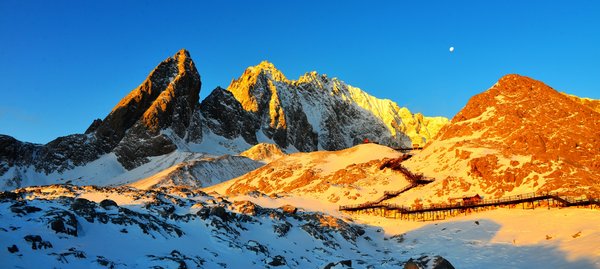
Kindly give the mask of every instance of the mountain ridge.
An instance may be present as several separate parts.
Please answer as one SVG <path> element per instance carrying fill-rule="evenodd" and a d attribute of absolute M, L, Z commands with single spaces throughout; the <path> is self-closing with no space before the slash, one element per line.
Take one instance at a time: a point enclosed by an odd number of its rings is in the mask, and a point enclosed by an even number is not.
<path fill-rule="evenodd" d="M 435 134 L 448 120 L 442 117 L 425 117 L 421 114 L 413 114 L 406 108 L 401 108 L 391 100 L 377 98 L 336 78 L 330 78 L 314 71 L 305 73 L 296 80 L 288 80 L 271 62 L 263 61 L 258 65 L 247 68 L 240 78 L 233 80 L 227 89 L 218 88 L 205 99 L 200 107 L 219 107 L 220 103 L 237 103 L 245 111 L 233 113 L 228 119 L 233 118 L 240 122 L 237 126 L 247 126 L 244 131 L 240 130 L 230 135 L 234 136 L 242 135 L 247 142 L 254 144 L 260 131 L 282 148 L 294 147 L 300 151 L 312 151 L 320 149 L 331 150 L 338 150 L 356 145 L 366 138 L 370 140 L 397 147 L 409 147 L 413 144 L 423 144 Z M 221 106 L 224 111 L 230 111 L 232 106 Z M 340 130 L 337 126 L 344 126 L 346 130 Z M 202 111 L 211 114 L 211 109 Z M 248 131 L 247 127 L 255 130 Z"/>
<path fill-rule="evenodd" d="M 265 61 L 250 67 L 226 89 L 216 88 L 201 103 L 198 96 L 203 82 L 188 51 L 183 49 L 157 65 L 143 82 L 117 103 L 104 119 L 95 119 L 83 134 L 76 134 L 60 137 L 44 145 L 21 142 L 9 136 L 0 135 L 0 187 L 7 189 L 38 183 L 58 183 L 57 180 L 91 184 L 105 177 L 123 178 L 127 184 L 136 176 L 149 177 L 137 169 L 148 164 L 155 165 L 154 169 L 163 170 L 176 165 L 163 160 L 189 160 L 190 156 L 216 156 L 226 154 L 236 155 L 260 143 L 275 144 L 285 152 L 344 149 L 361 143 L 364 138 L 393 146 L 410 146 L 413 139 L 430 139 L 448 119 L 442 118 L 427 118 L 399 107 L 391 101 L 378 99 L 337 79 L 330 79 L 315 72 L 308 72 L 295 81 L 289 80 L 272 63 Z M 101 175 L 92 171 L 95 165 L 110 167 L 113 174 Z"/>

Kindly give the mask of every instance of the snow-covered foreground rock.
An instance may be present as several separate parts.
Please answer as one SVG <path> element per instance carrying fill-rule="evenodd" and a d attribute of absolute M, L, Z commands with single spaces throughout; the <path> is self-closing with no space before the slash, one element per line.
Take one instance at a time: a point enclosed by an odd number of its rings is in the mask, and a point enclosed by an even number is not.
<path fill-rule="evenodd" d="M 399 268 L 412 257 L 424 267 L 430 267 L 445 260 L 419 250 L 412 251 L 396 238 L 389 239 L 381 229 L 367 225 L 357 225 L 346 219 L 337 218 L 323 213 L 307 211 L 291 206 L 276 208 L 261 207 L 248 201 L 231 202 L 199 191 L 192 191 L 181 188 L 164 188 L 160 191 L 142 191 L 124 187 L 113 188 L 81 187 L 70 185 L 54 185 L 42 187 L 30 187 L 0 194 L 0 241 L 3 248 L 0 254 L 3 268 L 287 268 Z"/>

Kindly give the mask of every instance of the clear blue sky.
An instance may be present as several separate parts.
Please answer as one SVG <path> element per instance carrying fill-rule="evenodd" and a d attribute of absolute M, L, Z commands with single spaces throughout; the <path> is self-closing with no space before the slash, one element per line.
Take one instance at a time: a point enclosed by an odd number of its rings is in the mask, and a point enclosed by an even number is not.
<path fill-rule="evenodd" d="M 271 61 L 289 78 L 294 79 L 306 72 L 314 70 L 339 78 L 378 97 L 391 99 L 415 112 L 451 117 L 463 107 L 471 96 L 487 89 L 506 73 L 518 73 L 543 81 L 559 91 L 600 99 L 600 1 L 277 1 L 46 1 L 0 0 L 0 132 L 25 141 L 45 143 L 58 136 L 83 132 L 95 118 L 104 118 L 122 97 L 139 85 L 158 63 L 184 47 L 190 51 L 202 77 L 201 99 L 218 85 L 225 87 L 247 67 L 265 60 Z M 450 46 L 456 47 L 454 54 L 447 51 Z"/>

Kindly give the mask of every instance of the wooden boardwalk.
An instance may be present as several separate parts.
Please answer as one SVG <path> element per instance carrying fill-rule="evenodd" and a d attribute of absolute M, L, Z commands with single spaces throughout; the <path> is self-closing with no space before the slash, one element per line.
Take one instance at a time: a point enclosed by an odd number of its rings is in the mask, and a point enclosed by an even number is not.
<path fill-rule="evenodd" d="M 338 210 L 348 212 L 369 214 L 387 217 L 414 220 L 436 220 L 481 210 L 487 210 L 499 207 L 514 207 L 521 204 L 523 208 L 533 208 L 542 206 L 555 207 L 588 206 L 592 208 L 600 208 L 600 198 L 589 198 L 562 196 L 557 193 L 531 193 L 506 197 L 495 199 L 482 200 L 476 203 L 463 203 L 408 207 L 396 204 L 384 203 L 382 198 L 390 196 L 386 192 L 383 197 L 376 201 L 353 205 L 340 206 Z M 408 186 L 399 191 L 408 190 Z"/>

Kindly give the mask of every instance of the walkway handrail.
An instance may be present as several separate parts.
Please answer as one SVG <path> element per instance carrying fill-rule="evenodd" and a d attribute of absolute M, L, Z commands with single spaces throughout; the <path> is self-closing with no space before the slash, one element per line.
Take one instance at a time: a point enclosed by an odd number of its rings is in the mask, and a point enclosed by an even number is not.
<path fill-rule="evenodd" d="M 370 202 L 354 205 L 339 206 L 339 210 L 357 210 L 373 208 L 385 208 L 389 210 L 396 210 L 407 213 L 413 212 L 432 211 L 454 209 L 462 209 L 478 207 L 491 206 L 510 204 L 516 204 L 528 201 L 533 201 L 549 199 L 553 199 L 567 206 L 588 203 L 600 204 L 600 198 L 588 197 L 583 198 L 581 197 L 562 196 L 555 192 L 533 192 L 530 193 L 515 195 L 494 199 L 482 200 L 478 202 L 466 203 L 461 202 L 454 204 L 433 204 L 428 206 L 408 207 L 396 204 L 376 202 Z M 386 196 L 394 192 L 383 192 Z"/>

